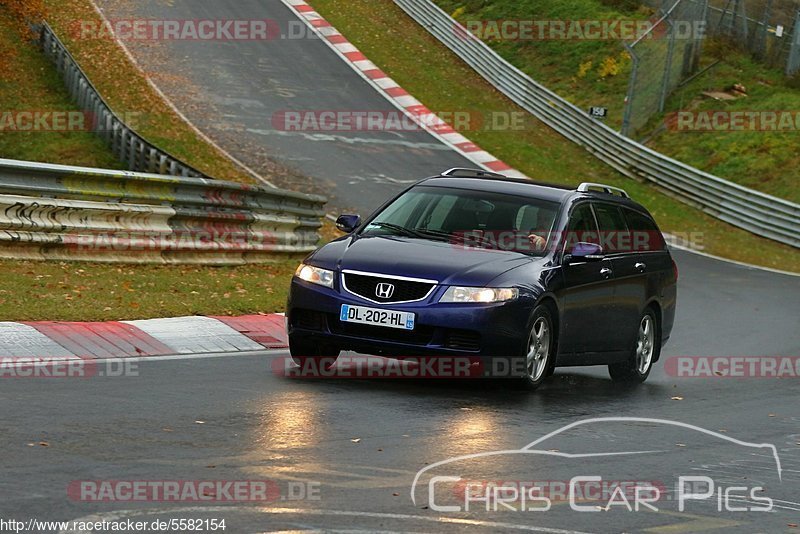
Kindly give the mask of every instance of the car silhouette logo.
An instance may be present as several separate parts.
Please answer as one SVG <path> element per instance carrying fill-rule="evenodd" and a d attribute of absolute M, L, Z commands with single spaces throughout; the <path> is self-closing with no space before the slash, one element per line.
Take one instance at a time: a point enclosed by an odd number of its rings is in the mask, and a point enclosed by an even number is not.
<path fill-rule="evenodd" d="M 377 297 L 385 299 L 391 298 L 394 292 L 395 288 L 394 284 L 386 283 L 379 283 L 376 287 L 375 293 Z"/>

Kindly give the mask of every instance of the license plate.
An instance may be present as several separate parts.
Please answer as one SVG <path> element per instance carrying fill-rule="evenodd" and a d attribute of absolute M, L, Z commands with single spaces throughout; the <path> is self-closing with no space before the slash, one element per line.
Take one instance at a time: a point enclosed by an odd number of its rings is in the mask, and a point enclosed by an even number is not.
<path fill-rule="evenodd" d="M 408 312 L 404 312 L 378 309 L 358 306 L 353 306 L 344 304 L 341 306 L 340 319 L 343 322 L 347 322 L 372 325 L 407 330 L 413 330 L 415 323 L 415 314 Z"/>

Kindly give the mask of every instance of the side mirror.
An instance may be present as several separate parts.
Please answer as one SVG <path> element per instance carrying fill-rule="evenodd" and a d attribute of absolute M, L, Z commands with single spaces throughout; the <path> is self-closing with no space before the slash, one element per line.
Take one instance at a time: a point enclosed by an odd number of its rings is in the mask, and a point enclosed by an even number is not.
<path fill-rule="evenodd" d="M 571 252 L 565 256 L 564 263 L 569 263 L 577 261 L 585 261 L 589 262 L 602 260 L 604 257 L 603 248 L 597 244 L 585 242 L 577 242 L 572 248 Z"/>
<path fill-rule="evenodd" d="M 339 216 L 336 222 L 336 226 L 339 231 L 346 233 L 350 233 L 359 227 L 361 223 L 361 219 L 359 215 L 351 214 L 345 214 Z"/>

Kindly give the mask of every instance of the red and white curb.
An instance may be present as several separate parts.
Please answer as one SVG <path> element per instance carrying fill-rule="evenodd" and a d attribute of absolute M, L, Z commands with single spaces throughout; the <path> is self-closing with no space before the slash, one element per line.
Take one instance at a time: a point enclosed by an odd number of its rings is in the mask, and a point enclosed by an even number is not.
<path fill-rule="evenodd" d="M 198 316 L 118 322 L 0 322 L 0 358 L 94 359 L 138 358 L 142 357 L 247 352 L 287 348 L 284 315 L 273 314 L 235 317 L 204 317 Z"/>
<path fill-rule="evenodd" d="M 524 174 L 508 165 L 466 138 L 401 87 L 343 36 L 340 32 L 303 0 L 280 0 L 311 28 L 317 32 L 329 47 L 382 95 L 424 130 L 483 169 L 502 173 L 508 177 L 527 178 Z"/>

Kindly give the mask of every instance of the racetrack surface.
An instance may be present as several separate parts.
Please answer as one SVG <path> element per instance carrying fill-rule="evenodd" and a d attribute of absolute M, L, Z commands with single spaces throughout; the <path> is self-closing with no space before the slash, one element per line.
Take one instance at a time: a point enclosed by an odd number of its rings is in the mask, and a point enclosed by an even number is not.
<path fill-rule="evenodd" d="M 256 170 L 263 168 L 267 159 L 275 160 L 311 178 L 309 182 L 299 184 L 276 181 L 276 185 L 300 187 L 328 196 L 332 208 L 355 208 L 365 216 L 406 185 L 449 168 L 475 165 L 424 131 L 285 131 L 273 123 L 274 115 L 286 111 L 358 111 L 399 112 L 394 106 L 358 75 L 319 38 L 287 38 L 306 26 L 280 0 L 177 0 L 170 2 L 147 0 L 132 2 L 116 0 L 97 0 L 97 4 L 109 20 L 139 17 L 173 20 L 196 19 L 270 19 L 276 22 L 285 39 L 198 42 L 181 40 L 125 42 L 135 59 L 173 103 L 205 133 L 233 155 Z"/>
<path fill-rule="evenodd" d="M 800 278 L 758 271 L 683 252 L 675 252 L 681 270 L 679 312 L 673 338 L 646 385 L 623 389 L 610 381 L 604 368 L 562 369 L 537 393 L 511 391 L 504 383 L 449 380 L 369 379 L 304 380 L 279 376 L 271 369 L 282 366 L 283 353 L 138 363 L 138 375 L 113 378 L 4 380 L 2 390 L 3 480 L 0 492 L 0 516 L 62 519 L 128 517 L 111 512 L 134 509 L 143 518 L 226 517 L 230 533 L 312 529 L 423 532 L 446 530 L 509 531 L 542 527 L 592 532 L 642 531 L 653 526 L 676 533 L 706 529 L 736 532 L 787 531 L 800 512 L 800 443 L 798 405 L 799 379 L 675 378 L 664 373 L 664 361 L 673 356 L 798 355 L 800 344 L 794 311 L 800 295 Z M 413 505 L 409 493 L 416 472 L 424 466 L 460 454 L 519 448 L 566 424 L 593 417 L 611 416 L 661 418 L 696 425 L 743 441 L 776 445 L 783 469 L 783 481 L 777 481 L 770 455 L 719 441 L 696 439 L 695 434 L 630 424 L 603 424 L 600 430 L 576 437 L 591 451 L 610 444 L 618 451 L 657 450 L 661 453 L 620 463 L 591 461 L 580 471 L 561 459 L 533 460 L 538 479 L 561 480 L 579 474 L 614 473 L 668 482 L 679 475 L 707 474 L 730 485 L 763 483 L 782 508 L 770 513 L 717 512 L 715 501 L 692 504 L 685 513 L 678 513 L 674 501 L 663 502 L 663 513 L 612 511 L 600 514 L 572 512 L 563 501 L 548 512 L 499 512 L 439 513 L 428 509 L 425 495 Z M 251 504 L 78 502 L 67 497 L 66 487 L 75 480 L 274 480 L 285 495 L 289 481 L 318 487 L 320 499 Z M 522 477 L 532 465 L 506 459 L 476 466 L 460 466 L 456 474 L 472 480 Z M 546 441 L 544 448 L 568 450 L 572 439 Z"/>
<path fill-rule="evenodd" d="M 665 364 L 676 356 L 800 356 L 800 278 L 747 268 L 676 250 L 680 274 L 677 318 L 673 334 L 647 384 L 625 389 L 611 382 L 604 368 L 562 369 L 536 393 L 513 391 L 506 383 L 466 380 L 353 379 L 307 380 L 286 378 L 272 371 L 283 366 L 286 353 L 139 362 L 136 372 L 122 377 L 0 380 L 3 479 L 0 485 L 0 517 L 21 519 L 226 518 L 228 532 L 329 530 L 334 532 L 529 531 L 635 532 L 712 532 L 793 531 L 800 512 L 799 378 L 681 378 L 667 374 Z M 255 167 L 270 156 L 307 174 L 337 208 L 356 207 L 365 215 L 406 182 L 467 162 L 425 133 L 362 132 L 323 137 L 270 132 L 270 114 L 283 109 L 395 109 L 322 43 L 314 40 L 279 40 L 267 42 L 190 43 L 177 41 L 151 45 L 128 43 L 133 54 L 177 106 L 228 151 Z M 662 481 L 669 487 L 678 475 L 707 474 L 724 485 L 763 485 L 778 506 L 773 513 L 719 511 L 713 499 L 678 513 L 675 501 L 660 502 L 662 511 L 575 513 L 561 500 L 549 512 L 436 512 L 421 492 L 412 503 L 410 489 L 418 470 L 456 455 L 519 448 L 565 425 L 589 418 L 619 416 L 666 419 L 693 425 L 746 442 L 775 444 L 784 471 L 779 481 L 771 455 L 708 436 L 640 423 L 602 423 L 600 429 L 548 439 L 542 447 L 552 452 L 583 446 L 582 452 L 660 451 L 636 458 L 591 460 L 576 464 L 560 457 L 524 459 L 510 456 L 435 473 L 475 480 L 566 480 L 577 474 Z M 69 484 L 81 480 L 254 480 L 274 480 L 286 498 L 290 482 L 319 489 L 319 499 L 287 499 L 265 504 L 233 503 L 86 502 L 68 497 Z M 294 16 L 279 0 L 170 1 L 142 0 L 133 3 L 105 0 L 101 4 L 109 19 L 137 16 L 169 18 L 271 18 L 287 24 Z"/>

